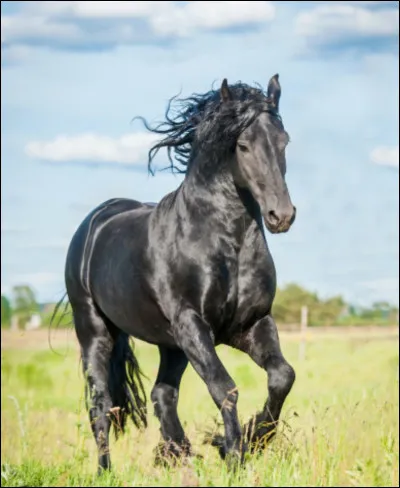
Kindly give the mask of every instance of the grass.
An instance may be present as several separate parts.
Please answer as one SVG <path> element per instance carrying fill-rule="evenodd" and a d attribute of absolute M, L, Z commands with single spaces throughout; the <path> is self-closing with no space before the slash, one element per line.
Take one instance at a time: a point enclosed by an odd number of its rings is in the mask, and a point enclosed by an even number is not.
<path fill-rule="evenodd" d="M 248 461 L 246 467 L 236 474 L 228 471 L 214 448 L 202 444 L 205 431 L 213 426 L 218 414 L 205 386 L 191 368 L 184 374 L 179 403 L 179 410 L 183 425 L 196 450 L 204 456 L 203 460 L 196 459 L 183 466 L 169 468 L 153 467 L 154 450 L 160 438 L 159 425 L 149 407 L 149 428 L 143 433 L 132 428 L 117 442 L 112 441 L 110 449 L 115 472 L 96 478 L 96 451 L 83 401 L 83 383 L 77 348 L 72 335 L 68 342 L 59 341 L 56 346 L 57 354 L 49 350 L 46 337 L 41 341 L 28 341 L 31 333 L 26 333 L 24 343 L 17 348 L 12 344 L 2 349 L 1 370 L 1 442 L 2 486 L 398 486 L 399 440 L 398 376 L 399 358 L 398 336 L 390 338 L 347 337 L 343 331 L 335 337 L 310 336 L 304 361 L 298 358 L 298 342 L 289 334 L 283 334 L 282 349 L 298 374 L 296 383 L 284 406 L 279 434 L 264 453 Z M 241 353 L 221 347 L 217 351 L 239 388 L 239 412 L 244 422 L 264 403 L 267 390 L 266 374 Z M 138 342 L 136 350 L 144 372 L 154 381 L 158 366 L 158 348 Z M 150 381 L 146 383 L 148 393 L 152 386 Z"/>

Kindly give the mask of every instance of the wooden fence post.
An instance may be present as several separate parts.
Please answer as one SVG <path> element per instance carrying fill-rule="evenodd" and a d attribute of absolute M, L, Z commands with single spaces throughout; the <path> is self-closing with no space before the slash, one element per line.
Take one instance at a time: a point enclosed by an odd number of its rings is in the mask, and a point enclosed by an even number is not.
<path fill-rule="evenodd" d="M 18 331 L 19 329 L 19 320 L 17 315 L 13 314 L 11 318 L 11 322 L 10 327 L 11 331 Z"/>
<path fill-rule="evenodd" d="M 305 359 L 306 349 L 307 334 L 308 324 L 308 308 L 307 306 L 303 306 L 302 305 L 301 310 L 300 333 L 301 335 L 299 347 L 299 357 L 300 361 Z"/>

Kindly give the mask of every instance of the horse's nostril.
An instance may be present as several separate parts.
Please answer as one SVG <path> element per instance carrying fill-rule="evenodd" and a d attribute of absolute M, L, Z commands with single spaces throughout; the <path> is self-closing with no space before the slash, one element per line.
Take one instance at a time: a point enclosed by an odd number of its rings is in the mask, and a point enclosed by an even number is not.
<path fill-rule="evenodd" d="M 275 211 L 272 210 L 268 212 L 268 217 L 271 224 L 278 224 L 280 220 Z"/>

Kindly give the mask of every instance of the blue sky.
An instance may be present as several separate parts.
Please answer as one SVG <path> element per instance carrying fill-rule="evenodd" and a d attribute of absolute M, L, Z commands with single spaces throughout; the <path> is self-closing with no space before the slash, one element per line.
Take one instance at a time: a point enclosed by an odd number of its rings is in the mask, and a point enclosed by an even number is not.
<path fill-rule="evenodd" d="M 295 281 L 325 296 L 339 294 L 361 306 L 382 298 L 399 304 L 399 120 L 398 2 L 250 2 L 95 2 L 6 2 L 1 2 L 2 47 L 1 106 L 1 289 L 8 294 L 13 284 L 30 283 L 41 301 L 56 301 L 64 291 L 63 270 L 69 239 L 88 211 L 108 198 L 125 197 L 154 202 L 177 187 L 182 178 L 162 172 L 151 178 L 146 171 L 146 152 L 152 140 L 138 123 L 129 124 L 138 113 L 153 121 L 162 119 L 168 98 L 182 90 L 182 95 L 207 91 L 215 80 L 266 83 L 278 71 L 282 87 L 281 114 L 291 140 L 287 153 L 289 191 L 298 211 L 295 224 L 287 234 L 267 236 L 276 263 L 279 285 Z"/>

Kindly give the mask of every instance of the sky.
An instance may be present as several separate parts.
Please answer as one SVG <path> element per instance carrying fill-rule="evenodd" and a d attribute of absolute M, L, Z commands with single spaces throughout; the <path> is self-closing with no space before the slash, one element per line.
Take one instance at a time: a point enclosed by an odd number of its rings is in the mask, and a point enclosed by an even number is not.
<path fill-rule="evenodd" d="M 266 236 L 277 267 L 278 285 L 296 282 L 325 297 L 339 294 L 354 304 L 365 305 L 381 299 L 399 305 L 399 9 L 396 1 L 333 1 L 326 2 L 208 1 L 184 2 L 160 1 L 39 1 L 33 2 L 1 1 L 1 290 L 8 295 L 15 284 L 26 283 L 33 287 L 40 302 L 59 300 L 65 289 L 63 274 L 67 249 L 74 231 L 89 211 L 108 198 L 123 197 L 156 202 L 179 185 L 183 177 L 160 171 L 153 177 L 146 172 L 146 152 L 154 140 L 133 117 L 141 114 L 152 122 L 162 120 L 169 97 L 181 92 L 182 96 L 205 92 L 226 78 L 231 82 L 261 83 L 265 88 L 271 76 L 279 72 L 282 89 L 280 111 L 291 140 L 287 150 L 287 184 L 298 215 L 289 233 Z M 158 166 L 163 168 L 163 154 L 158 157 Z"/>

